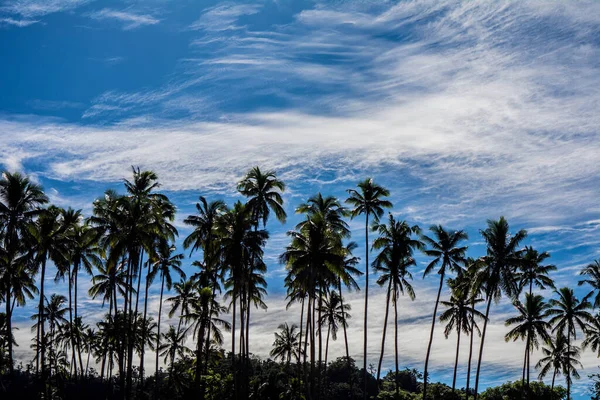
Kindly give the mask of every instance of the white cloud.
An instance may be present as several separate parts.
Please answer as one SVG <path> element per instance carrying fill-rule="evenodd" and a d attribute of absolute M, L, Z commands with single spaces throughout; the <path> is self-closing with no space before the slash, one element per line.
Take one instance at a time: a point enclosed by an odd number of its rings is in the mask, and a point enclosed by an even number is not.
<path fill-rule="evenodd" d="M 0 19 L 0 26 L 3 25 L 11 25 L 19 27 L 26 27 L 37 23 L 40 22 L 39 20 L 25 19 L 1 18 Z"/>
<path fill-rule="evenodd" d="M 38 17 L 53 13 L 64 11 L 73 10 L 94 0 L 8 0 L 0 9 L 2 11 L 13 14 L 17 14 L 27 19 Z"/>
<path fill-rule="evenodd" d="M 239 4 L 225 3 L 205 10 L 200 18 L 189 27 L 193 30 L 218 31 L 222 31 L 236 29 L 242 28 L 234 24 L 241 16 L 257 14 L 263 6 L 255 4 Z"/>
<path fill-rule="evenodd" d="M 123 30 L 130 30 L 145 26 L 158 24 L 160 20 L 148 14 L 138 14 L 125 10 L 121 11 L 107 8 L 89 14 L 90 18 L 98 20 L 114 20 L 123 24 Z"/>

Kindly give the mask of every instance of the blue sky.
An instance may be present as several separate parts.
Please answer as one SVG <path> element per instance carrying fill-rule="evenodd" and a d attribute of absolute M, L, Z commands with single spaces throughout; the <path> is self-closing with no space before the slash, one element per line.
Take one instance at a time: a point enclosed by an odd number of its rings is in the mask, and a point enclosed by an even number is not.
<path fill-rule="evenodd" d="M 200 194 L 233 202 L 236 182 L 251 165 L 276 169 L 289 186 L 285 199 L 290 221 L 284 227 L 271 222 L 267 259 L 269 263 L 269 312 L 255 312 L 253 351 L 266 355 L 278 323 L 297 320 L 298 310 L 283 310 L 282 267 L 276 259 L 287 242 L 285 232 L 299 218 L 292 215 L 296 205 L 318 191 L 344 198 L 345 190 L 367 175 L 391 188 L 395 214 L 423 227 L 436 223 L 470 232 L 470 255 L 479 256 L 484 250 L 479 232 L 487 219 L 505 215 L 515 230 L 524 227 L 531 233 L 526 243 L 550 253 L 559 270 L 554 276 L 561 286 L 576 286 L 578 269 L 599 256 L 600 231 L 599 174 L 600 3 L 596 2 L 304 1 L 291 0 L 244 2 L 170 1 L 0 0 L 0 161 L 7 170 L 23 170 L 42 183 L 55 203 L 90 211 L 92 200 L 130 174 L 131 164 L 157 171 L 164 191 L 177 203 L 181 237 L 188 232 L 181 222 Z M 402 364 L 421 368 L 436 278 L 421 280 L 418 268 L 415 272 L 416 302 L 405 301 L 400 311 Z M 510 304 L 496 306 L 484 358 L 485 386 L 518 377 L 522 343 L 503 343 L 503 321 L 512 311 Z M 454 340 L 446 341 L 439 329 L 433 351 L 435 379 L 450 381 Z M 375 364 L 383 317 L 384 293 L 373 287 L 370 359 Z M 19 351 L 26 357 L 29 307 L 19 311 L 23 341 Z M 361 325 L 353 322 L 351 344 L 355 357 L 360 358 Z M 596 355 L 587 352 L 583 376 L 597 371 Z M 356 321 L 363 311 L 359 293 L 349 295 Z M 91 319 L 102 313 L 97 302 L 89 301 L 83 306 Z M 354 240 L 364 247 L 361 220 L 353 221 Z M 586 387 L 585 378 L 574 386 L 581 396 Z M 343 353 L 340 341 L 331 347 L 334 355 Z M 464 365 L 458 378 L 464 382 Z M 52 287 L 64 292 L 64 284 Z"/>

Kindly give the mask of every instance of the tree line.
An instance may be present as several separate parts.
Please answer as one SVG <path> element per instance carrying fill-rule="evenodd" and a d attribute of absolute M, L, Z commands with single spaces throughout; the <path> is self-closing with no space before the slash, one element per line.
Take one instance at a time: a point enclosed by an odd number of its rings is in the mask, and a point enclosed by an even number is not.
<path fill-rule="evenodd" d="M 4 391 L 24 376 L 30 391 L 44 398 L 59 398 L 64 383 L 79 384 L 97 382 L 105 398 L 159 398 L 181 392 L 190 398 L 255 398 L 258 392 L 257 372 L 265 367 L 250 351 L 251 310 L 267 308 L 264 251 L 269 235 L 266 226 L 271 217 L 286 223 L 283 195 L 287 186 L 274 173 L 256 167 L 248 171 L 236 187 L 245 200 L 230 205 L 200 196 L 195 212 L 183 221 L 192 231 L 182 242 L 196 272 L 187 277 L 181 266 L 185 256 L 174 246 L 179 233 L 173 224 L 177 208 L 161 190 L 156 173 L 133 168 L 131 179 L 124 179 L 124 194 L 109 189 L 93 203 L 91 216 L 84 217 L 81 211 L 52 206 L 42 187 L 23 174 L 4 172 L 0 180 L 0 304 L 6 306 L 0 316 L 0 366 Z M 534 398 L 542 386 L 530 382 L 532 351 L 541 347 L 543 356 L 534 365 L 540 380 L 551 375 L 550 397 L 570 399 L 572 378 L 579 378 L 581 350 L 589 347 L 600 355 L 600 316 L 591 314 L 600 304 L 600 261 L 595 261 L 581 270 L 581 284 L 590 288 L 589 294 L 579 299 L 571 288 L 556 288 L 549 274 L 558 268 L 546 262 L 551 255 L 523 244 L 528 234 L 524 229 L 512 234 L 505 217 L 489 221 L 480 233 L 486 244 L 486 255 L 476 258 L 468 257 L 468 233 L 435 225 L 425 231 L 390 213 L 389 191 L 369 178 L 358 183 L 345 200 L 318 193 L 294 209 L 303 219 L 287 233 L 290 241 L 279 257 L 286 270 L 287 305 L 300 304 L 299 320 L 280 324 L 270 356 L 281 362 L 280 372 L 289 375 L 278 398 L 330 399 L 332 365 L 344 370 L 351 392 L 365 399 L 377 397 L 406 398 L 406 377 L 415 382 L 415 391 L 421 399 L 440 398 L 440 385 L 430 383 L 429 364 L 436 322 L 444 323 L 445 338 L 456 331 L 456 346 L 452 385 L 446 388 L 445 399 L 494 398 L 479 393 L 483 354 L 492 305 L 505 296 L 514 304 L 515 316 L 507 319 L 506 341 L 524 341 L 523 368 L 519 389 L 521 398 Z M 408 373 L 399 368 L 398 305 L 399 296 L 417 297 L 412 285 L 417 251 L 430 259 L 422 278 L 436 274 L 439 281 L 423 372 Z M 386 293 L 385 314 L 377 368 L 368 365 L 368 311 L 370 273 Z M 37 301 L 37 311 L 31 317 L 33 359 L 27 362 L 25 371 L 15 367 L 13 315 L 16 307 L 24 307 L 28 301 Z M 364 291 L 362 369 L 355 366 L 350 354 L 348 335 L 351 308 L 344 296 L 348 291 Z M 89 299 L 99 299 L 108 310 L 105 316 L 91 327 L 78 312 L 78 274 L 90 277 Z M 394 328 L 394 369 L 382 377 L 388 322 L 391 317 Z M 357 244 L 351 240 L 349 219 L 364 219 L 364 265 L 357 255 Z M 461 337 L 470 339 L 465 388 L 457 388 Z M 343 335 L 346 356 L 330 362 L 329 343 Z M 47 294 L 47 278 L 68 282 L 68 294 Z M 159 291 L 158 313 L 148 309 L 149 291 L 153 284 Z M 156 374 L 145 376 L 145 358 L 154 357 Z M 161 332 L 165 312 L 178 322 Z M 553 289 L 554 297 L 547 300 L 535 291 Z M 231 350 L 223 350 L 224 334 L 231 334 Z M 556 377 L 564 376 L 567 389 L 555 388 Z M 47 277 L 47 262 L 57 267 L 55 277 Z M 584 337 L 581 348 L 573 344 L 579 335 Z M 474 345 L 474 335 L 480 335 L 479 350 Z M 450 298 L 442 299 L 444 288 L 449 288 Z M 356 279 L 364 274 L 362 289 Z M 168 366 L 165 372 L 160 367 L 161 359 Z"/>

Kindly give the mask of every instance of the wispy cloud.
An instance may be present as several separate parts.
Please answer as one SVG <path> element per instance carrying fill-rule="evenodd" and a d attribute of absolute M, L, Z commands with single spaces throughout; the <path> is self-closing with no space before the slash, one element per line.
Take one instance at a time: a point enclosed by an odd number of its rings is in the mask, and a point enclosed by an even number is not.
<path fill-rule="evenodd" d="M 94 0 L 9 0 L 0 7 L 0 11 L 12 14 L 16 14 L 28 19 L 38 17 L 57 12 L 72 10 L 93 1 Z"/>
<path fill-rule="evenodd" d="M 145 26 L 158 24 L 160 20 L 149 14 L 138 14 L 125 10 L 120 11 L 106 8 L 89 14 L 90 18 L 98 20 L 111 20 L 116 21 L 122 24 L 124 30 L 130 30 Z"/>
<path fill-rule="evenodd" d="M 263 5 L 255 4 L 241 4 L 225 3 L 205 10 L 199 19 L 190 26 L 190 29 L 195 30 L 216 31 L 220 31 L 241 29 L 242 27 L 235 25 L 236 21 L 242 16 L 255 14 L 259 12 Z"/>
<path fill-rule="evenodd" d="M 37 20 L 29 19 L 22 19 L 4 18 L 0 18 L 0 26 L 5 25 L 10 25 L 20 27 L 26 27 L 37 23 L 41 21 Z"/>

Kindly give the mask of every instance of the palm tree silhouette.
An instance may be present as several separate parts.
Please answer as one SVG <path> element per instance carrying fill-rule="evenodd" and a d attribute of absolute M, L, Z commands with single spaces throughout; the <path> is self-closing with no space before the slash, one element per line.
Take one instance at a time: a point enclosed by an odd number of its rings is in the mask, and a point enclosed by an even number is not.
<path fill-rule="evenodd" d="M 2 237 L 5 253 L 4 273 L 2 277 L 6 310 L 7 332 L 12 333 L 12 317 L 11 298 L 12 282 L 15 263 L 26 228 L 29 222 L 40 213 L 40 207 L 48 202 L 48 198 L 44 193 L 42 187 L 32 182 L 29 178 L 18 173 L 3 172 L 0 181 L 0 224 L 3 228 L 4 233 Z M 10 373 L 13 374 L 13 342 L 8 339 L 8 365 Z"/>
<path fill-rule="evenodd" d="M 382 347 L 377 374 L 379 379 L 385 344 L 385 337 L 390 297 L 394 306 L 395 352 L 395 373 L 396 392 L 399 392 L 398 377 L 398 327 L 397 304 L 398 296 L 406 291 L 410 299 L 414 301 L 415 295 L 414 291 L 408 280 L 413 278 L 408 268 L 416 265 L 413 255 L 415 249 L 423 249 L 423 244 L 420 240 L 411 238 L 421 232 L 418 226 L 410 226 L 404 221 L 397 221 L 390 213 L 387 224 L 373 225 L 379 235 L 373 243 L 373 249 L 380 251 L 373 262 L 373 269 L 380 274 L 377 283 L 381 286 L 388 285 L 386 312 L 382 342 Z"/>
<path fill-rule="evenodd" d="M 549 302 L 550 309 L 548 309 L 547 314 L 552 317 L 548 322 L 554 327 L 553 332 L 566 332 L 567 342 L 567 348 L 571 349 L 571 335 L 575 340 L 577 332 L 575 327 L 579 326 L 580 329 L 585 332 L 587 324 L 593 321 L 593 316 L 587 311 L 593 307 L 588 300 L 589 295 L 580 300 L 575 295 L 573 289 L 565 287 L 554 291 L 558 295 L 558 299 L 551 299 Z M 570 367 L 570 363 L 566 363 L 567 395 L 567 400 L 570 400 L 571 372 Z"/>
<path fill-rule="evenodd" d="M 505 323 L 506 326 L 517 325 L 504 336 L 506 341 L 515 341 L 519 339 L 526 341 L 523 369 L 523 376 L 522 387 L 525 388 L 525 374 L 527 371 L 527 378 L 526 385 L 528 394 L 529 392 L 530 362 L 531 349 L 539 349 L 540 338 L 544 342 L 548 342 L 551 338 L 549 332 L 552 328 L 550 324 L 544 320 L 549 306 L 541 295 L 534 295 L 526 292 L 525 299 L 525 303 L 517 302 L 514 305 L 519 313 L 518 316 L 507 319 Z"/>
<path fill-rule="evenodd" d="M 300 332 L 298 332 L 298 326 L 293 323 L 290 327 L 287 322 L 278 326 L 279 332 L 274 332 L 275 338 L 272 349 L 269 355 L 275 359 L 280 358 L 282 362 L 286 362 L 289 366 L 292 358 L 299 359 L 300 355 L 298 348 L 298 344 L 300 340 Z"/>
<path fill-rule="evenodd" d="M 337 340 L 337 333 L 340 326 L 345 327 L 347 324 L 347 320 L 352 317 L 347 312 L 351 310 L 351 306 L 343 303 L 343 300 L 336 291 L 331 290 L 323 299 L 319 311 L 320 316 L 319 323 L 319 329 L 320 331 L 325 325 L 327 328 L 324 364 L 327 366 L 329 343 L 329 339 Z"/>
<path fill-rule="evenodd" d="M 546 343 L 547 347 L 542 347 L 542 352 L 544 356 L 540 359 L 536 365 L 536 369 L 540 369 L 539 380 L 543 379 L 551 370 L 553 373 L 551 388 L 551 400 L 554 393 L 555 378 L 562 374 L 566 376 L 569 383 L 571 374 L 578 380 L 580 376 L 576 368 L 583 368 L 582 364 L 579 362 L 580 354 L 580 349 L 576 346 L 570 346 L 563 332 L 558 330 L 555 338 Z"/>
<path fill-rule="evenodd" d="M 352 189 L 348 189 L 349 197 L 346 202 L 354 207 L 351 212 L 352 218 L 365 214 L 365 301 L 364 324 L 363 361 L 364 399 L 367 400 L 367 351 L 368 337 L 367 333 L 368 323 L 368 300 L 369 278 L 369 241 L 368 237 L 369 225 L 369 217 L 372 215 L 376 223 L 383 214 L 384 208 L 392 208 L 392 202 L 382 199 L 389 196 L 389 190 L 373 182 L 372 178 L 368 178 L 362 181 L 357 184 L 359 190 Z"/>
<path fill-rule="evenodd" d="M 596 308 L 600 307 L 600 260 L 596 260 L 585 267 L 581 270 L 580 275 L 586 278 L 578 282 L 578 286 L 581 286 L 585 284 L 592 286 L 592 290 L 588 296 L 595 294 L 594 302 L 592 307 Z"/>
<path fill-rule="evenodd" d="M 430 247 L 424 251 L 426 255 L 433 258 L 424 271 L 423 278 L 432 273 L 437 266 L 440 266 L 437 272 L 440 277 L 440 281 L 433 315 L 427 352 L 425 362 L 423 384 L 423 398 L 426 398 L 428 379 L 428 365 L 434 332 L 438 306 L 445 277 L 447 270 L 458 274 L 462 269 L 462 264 L 464 264 L 465 254 L 468 248 L 459 244 L 468 239 L 468 235 L 463 231 L 448 232 L 440 225 L 434 225 L 429 229 L 433 234 L 433 239 L 423 234 L 422 241 Z"/>
<path fill-rule="evenodd" d="M 521 288 L 528 286 L 530 295 L 532 294 L 533 286 L 534 284 L 541 289 L 551 288 L 554 289 L 554 281 L 547 275 L 551 272 L 557 270 L 556 266 L 552 265 L 541 265 L 546 259 L 550 258 L 550 254 L 546 252 L 539 253 L 539 252 L 530 246 L 526 246 L 522 254 L 522 261 L 519 267 L 520 271 L 519 272 L 518 278 Z"/>
<path fill-rule="evenodd" d="M 476 400 L 478 395 L 479 380 L 487 327 L 492 300 L 499 301 L 503 293 L 509 297 L 515 298 L 518 293 L 518 288 L 515 281 L 517 269 L 521 262 L 518 246 L 527 235 L 526 230 L 521 230 L 510 236 L 509 224 L 503 216 L 498 221 L 492 220 L 487 221 L 488 227 L 481 233 L 487 245 L 487 252 L 484 258 L 487 267 L 482 270 L 478 277 L 479 281 L 478 285 L 484 285 L 487 304 L 486 309 L 477 365 L 474 399 Z"/>

